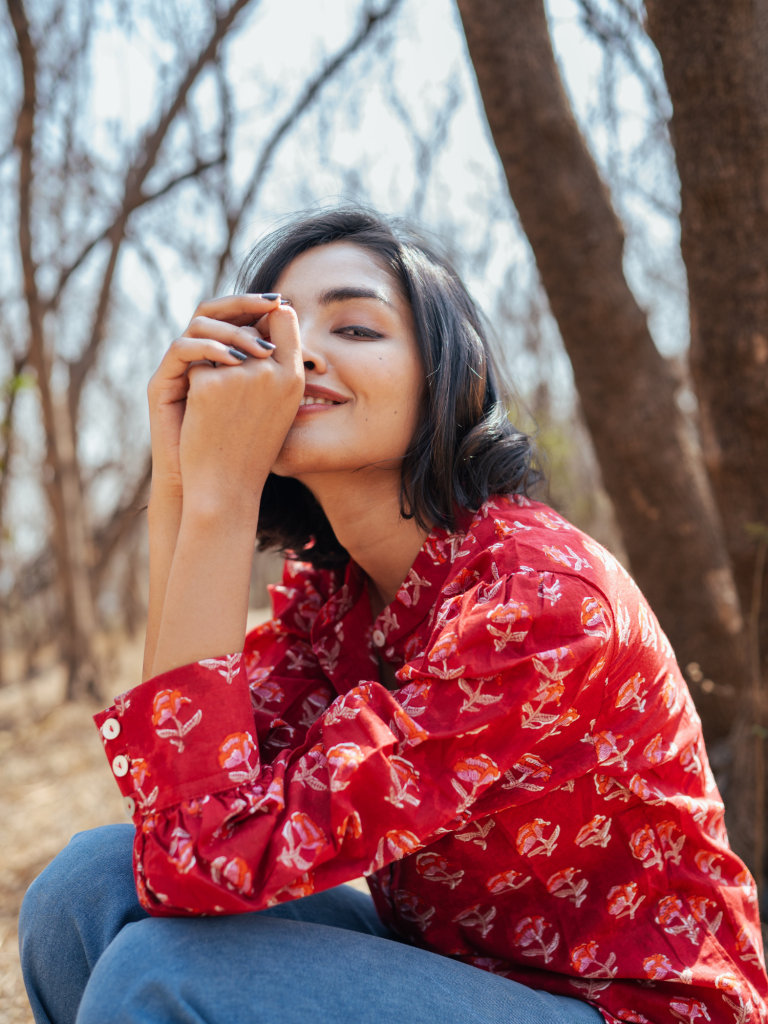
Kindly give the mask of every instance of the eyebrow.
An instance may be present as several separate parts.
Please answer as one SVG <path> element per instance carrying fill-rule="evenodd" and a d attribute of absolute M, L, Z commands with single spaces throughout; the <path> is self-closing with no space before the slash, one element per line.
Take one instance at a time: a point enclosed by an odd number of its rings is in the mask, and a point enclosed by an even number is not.
<path fill-rule="evenodd" d="M 381 302 L 393 308 L 392 303 L 389 302 L 380 291 L 363 287 L 348 286 L 343 287 L 327 289 L 318 296 L 318 301 L 321 306 L 327 306 L 337 302 L 341 302 L 353 299 L 373 299 Z"/>

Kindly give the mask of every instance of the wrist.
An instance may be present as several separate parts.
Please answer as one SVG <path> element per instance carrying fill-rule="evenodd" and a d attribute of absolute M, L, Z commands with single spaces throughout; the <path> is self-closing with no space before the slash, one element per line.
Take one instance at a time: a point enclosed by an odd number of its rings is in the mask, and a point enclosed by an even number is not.
<path fill-rule="evenodd" d="M 258 509 L 250 503 L 224 507 L 221 500 L 191 501 L 185 491 L 184 507 L 163 606 L 151 675 L 157 675 L 171 668 L 207 658 L 242 650 L 245 637 L 251 565 L 255 541 Z"/>
<path fill-rule="evenodd" d="M 181 519 L 182 527 L 185 532 L 209 534 L 213 532 L 231 537 L 255 537 L 259 513 L 260 493 L 238 492 L 225 492 L 217 488 L 185 490 Z"/>
<path fill-rule="evenodd" d="M 183 506 L 181 493 L 157 493 L 153 487 L 147 507 L 147 518 L 150 534 L 150 545 L 155 541 L 166 545 L 171 537 L 171 557 L 176 535 L 181 521 Z"/>
<path fill-rule="evenodd" d="M 148 507 L 151 511 L 153 507 L 181 504 L 183 493 L 182 479 L 180 473 L 162 473 L 153 469 Z"/>

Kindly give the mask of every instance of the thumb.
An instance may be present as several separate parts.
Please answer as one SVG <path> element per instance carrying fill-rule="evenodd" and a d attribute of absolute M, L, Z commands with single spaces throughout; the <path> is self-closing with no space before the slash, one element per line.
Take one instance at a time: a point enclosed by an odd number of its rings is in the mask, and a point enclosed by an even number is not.
<path fill-rule="evenodd" d="M 272 342 L 276 347 L 272 355 L 272 359 L 282 366 L 292 367 L 303 376 L 303 363 L 298 319 L 295 310 L 291 307 L 286 305 L 279 307 L 262 318 L 256 326 L 260 334 Z"/>

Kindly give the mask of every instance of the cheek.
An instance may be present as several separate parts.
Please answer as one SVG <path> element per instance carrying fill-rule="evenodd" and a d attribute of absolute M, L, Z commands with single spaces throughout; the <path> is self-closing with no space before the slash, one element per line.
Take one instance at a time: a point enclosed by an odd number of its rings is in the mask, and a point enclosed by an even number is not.
<path fill-rule="evenodd" d="M 376 360 L 362 379 L 364 383 L 358 392 L 361 412 L 370 420 L 397 430 L 400 434 L 407 430 L 412 435 L 418 422 L 425 384 L 421 363 L 410 354 L 404 358 L 399 352 L 396 359 L 386 360 L 382 357 Z"/>
<path fill-rule="evenodd" d="M 398 459 L 405 452 L 418 426 L 425 387 L 424 374 L 419 357 L 398 347 L 396 351 L 355 358 L 349 361 L 339 358 L 333 362 L 332 372 L 356 395 L 356 402 L 347 414 L 325 418 L 322 414 L 290 431 L 273 471 L 286 475 L 334 470 L 355 470 L 374 462 Z"/>

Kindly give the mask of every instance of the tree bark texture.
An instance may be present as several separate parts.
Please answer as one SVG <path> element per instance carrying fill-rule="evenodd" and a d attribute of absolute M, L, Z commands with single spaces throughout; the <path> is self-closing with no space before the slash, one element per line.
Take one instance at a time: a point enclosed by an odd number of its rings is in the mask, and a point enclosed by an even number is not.
<path fill-rule="evenodd" d="M 521 223 L 532 247 L 544 287 L 572 363 L 576 383 L 608 493 L 612 498 L 635 578 L 654 608 L 683 666 L 695 660 L 716 686 L 693 690 L 708 741 L 727 735 L 744 682 L 743 622 L 718 517 L 698 442 L 677 405 L 675 377 L 652 341 L 645 316 L 627 285 L 622 266 L 624 234 L 603 182 L 576 123 L 557 68 L 542 0 L 457 0 L 487 117 Z"/>
<path fill-rule="evenodd" d="M 720 511 L 744 613 L 749 615 L 759 540 L 747 530 L 750 523 L 768 527 L 768 10 L 751 0 L 648 0 L 648 28 L 660 52 L 673 105 L 672 132 L 681 184 L 681 243 L 688 276 L 691 316 L 691 364 L 700 406 L 705 457 Z M 763 614 L 760 628 L 763 674 L 768 656 L 768 593 L 763 590 Z"/>
<path fill-rule="evenodd" d="M 80 474 L 76 456 L 74 428 L 70 418 L 68 402 L 63 396 L 54 402 L 60 474 L 62 517 L 58 532 L 62 535 L 68 556 L 66 569 L 68 580 L 65 608 L 66 635 L 61 640 L 68 673 L 67 698 L 72 700 L 88 696 L 98 699 L 98 668 L 93 646 L 96 629 L 96 617 L 90 574 L 92 558 L 88 539 L 87 518 L 81 487 Z"/>
<path fill-rule="evenodd" d="M 757 784 L 746 788 L 753 799 L 741 801 L 728 826 L 741 844 L 751 834 L 755 844 L 747 860 L 758 879 L 763 873 L 765 801 L 762 728 L 766 725 L 765 684 L 768 649 L 768 582 L 759 562 L 768 532 L 768 7 L 753 0 L 647 0 L 648 29 L 660 53 L 673 106 L 672 133 L 681 185 L 681 244 L 688 277 L 691 320 L 691 364 L 699 402 L 705 458 L 718 503 L 743 609 L 750 620 L 751 701 L 745 702 L 741 744 L 736 745 L 733 774 L 745 783 L 753 774 Z"/>

